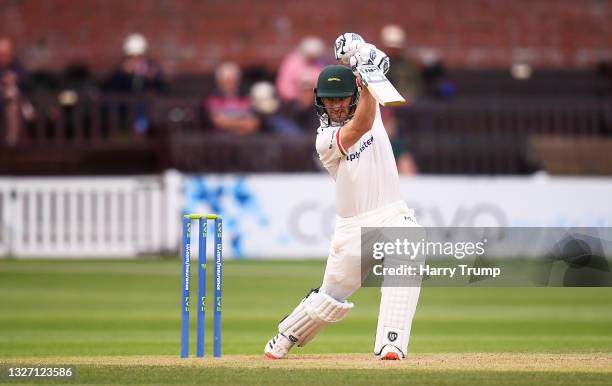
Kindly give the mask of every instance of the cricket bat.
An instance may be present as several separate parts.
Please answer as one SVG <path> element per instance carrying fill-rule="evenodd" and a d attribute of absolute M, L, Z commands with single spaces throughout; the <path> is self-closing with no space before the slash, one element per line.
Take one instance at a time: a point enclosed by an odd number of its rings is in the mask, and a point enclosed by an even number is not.
<path fill-rule="evenodd" d="M 390 82 L 385 75 L 377 66 L 365 64 L 363 65 L 357 66 L 357 70 L 361 77 L 362 82 L 378 102 L 381 106 L 398 106 L 406 103 L 406 101 Z"/>

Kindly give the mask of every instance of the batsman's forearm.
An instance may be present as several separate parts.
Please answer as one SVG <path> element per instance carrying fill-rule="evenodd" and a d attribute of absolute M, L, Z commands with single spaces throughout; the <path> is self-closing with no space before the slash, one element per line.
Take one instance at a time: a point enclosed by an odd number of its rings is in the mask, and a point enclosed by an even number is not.
<path fill-rule="evenodd" d="M 371 129 L 375 118 L 377 103 L 375 99 L 365 87 L 362 87 L 359 102 L 357 106 L 355 114 L 352 120 L 343 127 L 340 132 L 340 141 L 343 147 L 347 149 L 359 140 L 361 136 Z"/>

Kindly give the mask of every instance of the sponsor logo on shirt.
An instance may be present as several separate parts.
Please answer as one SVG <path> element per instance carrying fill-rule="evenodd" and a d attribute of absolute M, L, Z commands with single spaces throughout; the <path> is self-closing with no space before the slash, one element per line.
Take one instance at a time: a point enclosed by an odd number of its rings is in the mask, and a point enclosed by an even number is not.
<path fill-rule="evenodd" d="M 346 157 L 347 162 L 348 161 L 352 161 L 358 159 L 363 151 L 364 151 L 373 144 L 374 139 L 372 135 L 367 141 L 362 141 L 361 145 L 357 151 L 353 153 L 349 153 Z"/>

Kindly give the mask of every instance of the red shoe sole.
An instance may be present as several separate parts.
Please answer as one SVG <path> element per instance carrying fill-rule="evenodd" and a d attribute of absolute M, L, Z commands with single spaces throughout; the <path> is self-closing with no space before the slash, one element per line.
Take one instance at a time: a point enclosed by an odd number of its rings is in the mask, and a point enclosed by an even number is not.
<path fill-rule="evenodd" d="M 267 358 L 275 360 L 280 359 L 276 357 L 272 354 L 268 352 L 266 352 L 264 353 Z"/>

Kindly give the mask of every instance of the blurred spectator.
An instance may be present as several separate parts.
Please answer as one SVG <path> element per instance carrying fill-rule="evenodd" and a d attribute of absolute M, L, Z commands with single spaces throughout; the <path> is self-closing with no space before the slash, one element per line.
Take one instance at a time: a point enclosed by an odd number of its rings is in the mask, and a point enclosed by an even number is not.
<path fill-rule="evenodd" d="M 110 83 L 110 87 L 115 91 L 130 93 L 141 93 L 153 91 L 163 91 L 164 84 L 161 66 L 154 60 L 148 56 L 148 43 L 144 35 L 138 33 L 134 33 L 127 36 L 124 42 L 123 49 L 124 56 L 112 75 Z"/>
<path fill-rule="evenodd" d="M 390 57 L 390 68 L 387 76 L 409 104 L 414 102 L 422 95 L 423 87 L 420 68 L 413 59 L 408 56 L 405 51 L 406 40 L 404 31 L 399 25 L 386 25 L 381 31 L 382 50 Z M 381 111 L 385 127 L 389 135 L 396 159 L 398 171 L 401 175 L 413 175 L 418 173 L 418 168 L 414 159 L 410 151 L 409 142 L 406 133 L 397 127 L 395 108 L 386 108 Z"/>
<path fill-rule="evenodd" d="M 284 101 L 293 101 L 297 99 L 300 93 L 300 87 L 299 82 L 302 74 L 314 71 L 320 72 L 327 62 L 323 59 L 324 45 L 321 39 L 317 37 L 310 36 L 303 39 L 297 49 L 284 58 L 280 65 L 276 84 L 279 96 Z"/>
<path fill-rule="evenodd" d="M 403 152 L 396 156 L 396 161 L 399 175 L 414 175 L 418 174 L 418 168 L 414 158 L 411 153 L 407 152 Z"/>
<path fill-rule="evenodd" d="M 382 50 L 389 56 L 390 62 L 390 68 L 387 76 L 405 99 L 410 103 L 416 100 L 422 94 L 422 85 L 420 69 L 413 59 L 408 56 L 405 52 L 405 32 L 399 25 L 386 25 L 381 31 Z"/>
<path fill-rule="evenodd" d="M 415 160 L 411 152 L 410 143 L 405 132 L 398 129 L 397 125 L 396 114 L 395 116 L 396 108 L 388 108 L 381 109 L 381 114 L 386 131 L 387 130 L 396 159 L 397 168 L 400 175 L 413 175 L 418 173 L 418 168 Z"/>
<path fill-rule="evenodd" d="M 241 89 L 241 71 L 237 64 L 231 62 L 227 62 L 219 66 L 215 74 L 216 87 L 211 96 L 206 99 L 204 104 L 215 130 L 239 134 L 247 134 L 257 131 L 259 124 L 259 120 L 252 106 L 248 96 Z"/>
<path fill-rule="evenodd" d="M 23 89 L 26 81 L 27 81 L 26 72 L 24 68 L 15 56 L 13 44 L 10 38 L 6 37 L 0 37 L 0 76 L 4 76 L 12 73 L 12 75 L 18 88 Z"/>
<path fill-rule="evenodd" d="M 164 83 L 161 66 L 148 55 L 148 43 L 144 35 L 138 33 L 134 33 L 127 36 L 124 42 L 123 49 L 124 56 L 119 64 L 111 76 L 109 88 L 113 91 L 132 95 L 140 99 L 136 102 L 133 127 L 136 133 L 141 135 L 146 134 L 149 130 L 149 121 L 148 110 L 144 98 L 144 94 L 152 92 L 160 92 L 164 90 Z M 129 115 L 126 110 L 129 106 L 124 106 L 122 114 L 124 116 Z"/>
<path fill-rule="evenodd" d="M 4 126 L 4 142 L 10 146 L 16 145 L 21 139 L 24 119 L 28 120 L 33 118 L 33 108 L 25 96 L 25 87 L 27 76 L 25 69 L 15 57 L 12 40 L 6 37 L 0 37 L 0 108 L 2 123 L 0 127 Z"/>
<path fill-rule="evenodd" d="M 454 96 L 456 92 L 456 86 L 446 78 L 446 70 L 443 64 L 434 50 L 430 51 L 426 51 L 423 55 L 423 65 L 422 75 L 424 83 L 424 94 L 429 97 L 436 98 L 442 98 L 446 99 Z"/>
<path fill-rule="evenodd" d="M 275 90 L 273 84 L 266 82 L 258 82 L 253 85 L 250 92 L 250 96 L 253 107 L 259 117 L 261 123 L 260 128 L 261 131 L 287 135 L 295 135 L 300 133 L 301 129 L 290 117 L 280 112 L 281 103 L 275 94 Z"/>
<path fill-rule="evenodd" d="M 316 114 L 314 106 L 314 88 L 319 72 L 317 71 L 308 71 L 300 75 L 298 84 L 299 86 L 299 93 L 297 98 L 288 104 L 285 110 L 288 117 L 290 117 L 301 128 L 302 132 L 315 134 L 320 122 Z"/>

